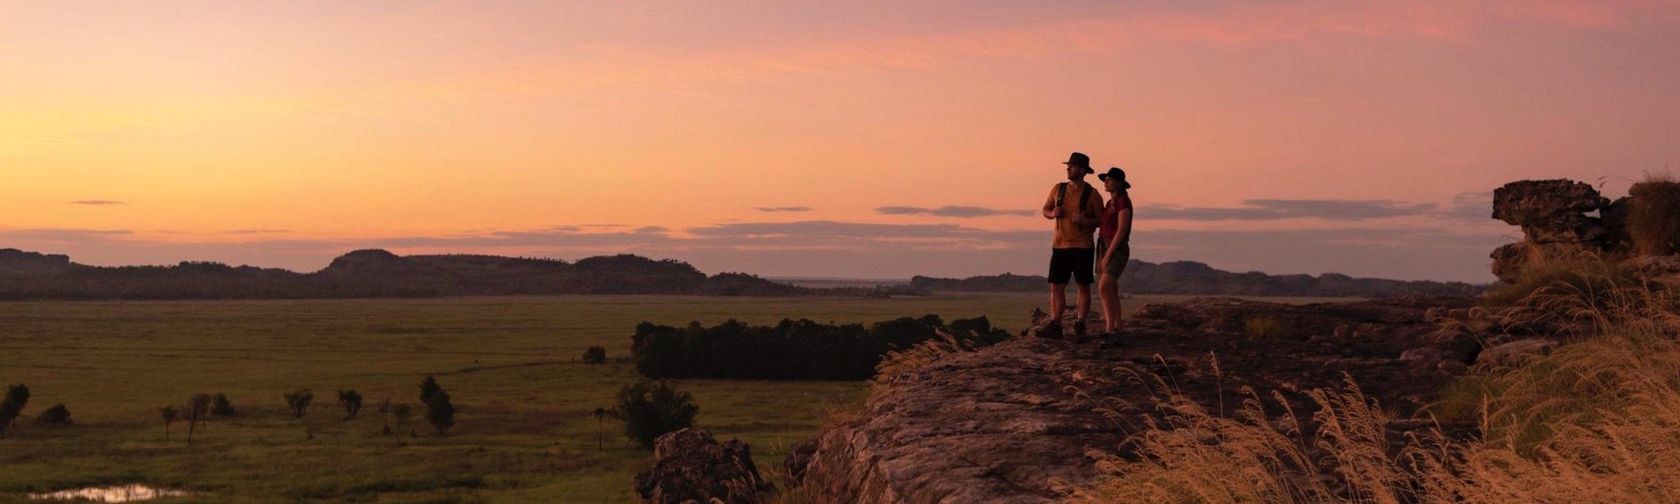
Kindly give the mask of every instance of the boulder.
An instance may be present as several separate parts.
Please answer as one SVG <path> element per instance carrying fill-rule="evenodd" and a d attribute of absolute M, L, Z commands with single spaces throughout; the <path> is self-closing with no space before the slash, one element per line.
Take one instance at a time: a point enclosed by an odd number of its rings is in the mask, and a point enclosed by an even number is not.
<path fill-rule="evenodd" d="M 1528 227 L 1547 227 L 1561 220 L 1568 221 L 1572 217 L 1601 209 L 1609 205 L 1609 201 L 1589 184 L 1563 179 L 1547 180 L 1528 180 L 1509 183 L 1494 191 L 1493 217 L 1513 225 Z"/>
<path fill-rule="evenodd" d="M 637 475 L 634 481 L 634 490 L 642 502 L 656 504 L 704 503 L 751 504 L 761 502 L 771 489 L 769 483 L 760 475 L 752 461 L 749 445 L 736 439 L 719 444 L 707 430 L 686 428 L 659 436 L 655 443 L 653 468 Z"/>

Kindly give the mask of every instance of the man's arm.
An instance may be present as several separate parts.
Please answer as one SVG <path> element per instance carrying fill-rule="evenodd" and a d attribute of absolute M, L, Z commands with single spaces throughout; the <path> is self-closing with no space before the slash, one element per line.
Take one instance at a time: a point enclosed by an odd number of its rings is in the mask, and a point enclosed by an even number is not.
<path fill-rule="evenodd" d="M 1061 216 L 1060 206 L 1056 204 L 1057 190 L 1060 186 L 1053 186 L 1042 208 L 1041 213 L 1044 218 L 1053 220 Z"/>

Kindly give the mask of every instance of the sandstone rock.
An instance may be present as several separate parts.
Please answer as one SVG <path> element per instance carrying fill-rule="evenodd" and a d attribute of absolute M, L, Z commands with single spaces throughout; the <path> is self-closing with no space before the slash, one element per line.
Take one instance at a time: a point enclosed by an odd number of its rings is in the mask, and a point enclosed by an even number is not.
<path fill-rule="evenodd" d="M 1669 288 L 1680 288 L 1680 255 L 1669 255 L 1665 256 L 1645 256 L 1634 258 L 1631 262 L 1631 266 L 1637 269 L 1641 276 Z"/>
<path fill-rule="evenodd" d="M 1128 321 L 1120 336 L 1108 345 L 1059 339 L 1021 338 L 971 352 L 948 354 L 920 367 L 877 378 L 878 386 L 856 419 L 829 428 L 795 450 L 786 462 L 794 484 L 839 503 L 941 502 L 1037 503 L 1061 500 L 1073 488 L 1088 486 L 1099 476 L 1090 453 L 1127 457 L 1126 436 L 1163 413 L 1155 408 L 1160 382 L 1215 411 L 1238 408 L 1244 386 L 1264 395 L 1280 389 L 1296 411 L 1313 411 L 1306 389 L 1340 386 L 1349 375 L 1373 398 L 1405 419 L 1464 369 L 1449 357 L 1456 350 L 1428 339 L 1435 326 L 1424 314 L 1432 306 L 1464 308 L 1465 302 L 1410 300 L 1340 304 L 1288 305 L 1216 298 L 1147 307 Z M 1291 331 L 1245 335 L 1243 321 L 1263 317 L 1287 322 Z M 1410 349 L 1438 347 L 1419 352 L 1435 359 L 1404 360 L 1398 357 Z"/>
<path fill-rule="evenodd" d="M 1546 226 L 1562 218 L 1577 216 L 1606 207 L 1610 202 L 1589 184 L 1563 179 L 1548 180 L 1528 180 L 1509 183 L 1494 191 L 1493 217 L 1513 225 L 1526 226 Z"/>
<path fill-rule="evenodd" d="M 655 467 L 636 476 L 633 489 L 643 502 L 657 504 L 702 503 L 747 504 L 761 502 L 764 495 L 771 491 L 768 482 L 761 476 L 752 462 L 749 445 L 736 439 L 719 444 L 707 430 L 688 428 L 661 435 L 655 442 Z"/>
<path fill-rule="evenodd" d="M 1476 365 L 1485 367 L 1490 366 L 1497 367 L 1517 365 L 1535 357 L 1547 355 L 1558 346 L 1558 342 L 1551 340 L 1534 338 L 1536 339 L 1523 339 L 1501 344 L 1484 349 L 1476 358 Z"/>

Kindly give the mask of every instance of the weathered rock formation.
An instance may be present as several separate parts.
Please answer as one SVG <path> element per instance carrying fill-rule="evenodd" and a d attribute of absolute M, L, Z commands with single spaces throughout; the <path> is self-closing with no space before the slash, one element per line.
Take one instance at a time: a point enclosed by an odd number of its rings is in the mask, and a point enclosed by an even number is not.
<path fill-rule="evenodd" d="M 794 450 L 787 463 L 795 484 L 835 502 L 972 502 L 1033 503 L 1053 501 L 1098 477 L 1091 453 L 1125 454 L 1122 443 L 1141 426 L 1144 415 L 1160 415 L 1153 407 L 1161 383 L 1217 412 L 1238 407 L 1241 388 L 1282 392 L 1298 411 L 1312 411 L 1304 390 L 1338 386 L 1349 376 L 1400 420 L 1434 399 L 1436 392 L 1475 361 L 1480 347 L 1473 342 L 1428 337 L 1436 330 L 1435 318 L 1445 309 L 1461 308 L 1463 301 L 1432 299 L 1296 306 L 1216 298 L 1147 307 L 1128 322 L 1121 336 L 1106 341 L 1040 338 L 1035 327 L 1020 338 L 974 352 L 944 354 L 930 362 L 877 377 L 879 384 L 856 419 L 834 426 Z M 1414 429 L 1418 421 L 1397 420 L 1391 428 Z"/>
<path fill-rule="evenodd" d="M 1500 247 L 1492 253 L 1492 271 L 1501 281 L 1514 282 L 1521 278 L 1525 270 L 1538 263 L 1588 251 L 1603 252 L 1625 247 L 1626 234 L 1620 211 L 1627 203 L 1619 200 L 1615 211 L 1611 202 L 1590 185 L 1565 179 L 1513 182 L 1495 190 L 1492 217 L 1522 228 L 1525 240 Z"/>
<path fill-rule="evenodd" d="M 757 503 L 770 489 L 769 483 L 760 475 L 752 461 L 749 445 L 736 439 L 719 444 L 707 430 L 687 428 L 660 436 L 655 443 L 654 457 L 656 462 L 653 468 L 638 475 L 634 481 L 634 490 L 643 502 L 658 504 L 704 503 L 743 504 Z"/>
<path fill-rule="evenodd" d="M 1611 201 L 1588 184 L 1564 179 L 1514 182 L 1495 190 L 1492 217 L 1521 227 L 1525 236 L 1522 241 L 1500 247 L 1491 254 L 1493 273 L 1503 281 L 1516 282 L 1531 268 L 1546 261 L 1591 253 L 1633 259 L 1637 268 L 1648 278 L 1680 275 L 1680 268 L 1668 267 L 1677 260 L 1671 259 L 1680 249 L 1680 183 L 1660 180 L 1643 181 L 1632 185 L 1627 196 Z"/>

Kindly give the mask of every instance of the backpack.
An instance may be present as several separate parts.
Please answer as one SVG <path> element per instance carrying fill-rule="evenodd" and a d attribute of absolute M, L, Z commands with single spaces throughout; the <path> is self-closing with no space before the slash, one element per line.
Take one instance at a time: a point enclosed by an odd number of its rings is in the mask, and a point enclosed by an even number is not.
<path fill-rule="evenodd" d="M 1079 208 L 1081 212 L 1087 205 L 1090 197 L 1095 191 L 1090 185 L 1086 184 L 1082 187 L 1084 188 L 1080 196 Z M 1064 201 L 1067 187 L 1070 182 L 1063 182 L 1058 184 L 1056 203 L 1057 208 L 1061 207 Z"/>

